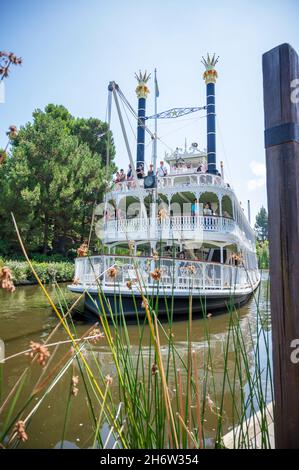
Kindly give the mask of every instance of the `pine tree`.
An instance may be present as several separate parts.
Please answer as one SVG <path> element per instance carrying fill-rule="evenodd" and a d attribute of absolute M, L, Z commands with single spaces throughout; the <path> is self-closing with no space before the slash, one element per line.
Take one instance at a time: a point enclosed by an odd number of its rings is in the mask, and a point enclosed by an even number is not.
<path fill-rule="evenodd" d="M 108 142 L 101 142 L 100 135 L 108 140 L 107 124 L 97 119 L 75 119 L 63 106 L 49 105 L 43 110 L 34 110 L 32 123 L 28 123 L 20 129 L 16 139 L 14 139 L 9 157 L 0 168 L 0 182 L 2 190 L 0 196 L 0 238 L 15 251 L 18 245 L 11 220 L 10 212 L 14 213 L 26 243 L 29 249 L 43 252 L 56 251 L 64 253 L 76 243 L 87 237 L 94 203 L 100 201 L 107 186 L 104 151 Z M 110 155 L 111 164 L 108 179 L 114 169 L 113 158 L 115 152 L 111 135 L 109 135 Z"/>
<path fill-rule="evenodd" d="M 255 230 L 256 231 L 258 240 L 263 242 L 268 239 L 268 215 L 266 209 L 262 206 L 256 217 Z"/>

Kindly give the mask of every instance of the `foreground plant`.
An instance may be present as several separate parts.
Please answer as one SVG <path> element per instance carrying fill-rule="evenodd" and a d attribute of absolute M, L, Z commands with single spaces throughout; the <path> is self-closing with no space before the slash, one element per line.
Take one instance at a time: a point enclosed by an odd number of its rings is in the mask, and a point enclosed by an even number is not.
<path fill-rule="evenodd" d="M 0 267 L 0 288 L 1 288 L 8 291 L 12 293 L 13 292 L 15 291 L 15 288 L 12 277 L 12 273 L 9 267 L 5 266 L 1 267 L 3 268 Z"/>
<path fill-rule="evenodd" d="M 99 302 L 99 326 L 92 326 L 83 337 L 79 338 L 70 314 L 71 307 L 66 309 L 64 299 L 58 287 L 60 312 L 43 284 L 39 282 L 63 329 L 72 347 L 59 359 L 56 353 L 51 354 L 42 373 L 26 402 L 15 408 L 15 398 L 24 384 L 21 380 L 5 404 L 8 409 L 10 404 L 9 419 L 2 431 L 1 444 L 5 447 L 11 447 L 26 441 L 19 438 L 24 430 L 30 443 L 30 426 L 37 409 L 43 405 L 45 398 L 61 380 L 65 381 L 69 370 L 69 386 L 61 442 L 62 448 L 68 432 L 68 424 L 75 402 L 82 392 L 86 395 L 85 405 L 89 410 L 91 427 L 93 431 L 90 441 L 94 447 L 143 448 L 203 448 L 208 446 L 223 447 L 223 436 L 227 431 L 227 415 L 232 415 L 233 426 L 247 422 L 246 418 L 257 410 L 261 411 L 260 426 L 262 433 L 263 447 L 269 447 L 270 443 L 265 418 L 265 412 L 272 386 L 269 341 L 262 324 L 258 307 L 258 318 L 253 322 L 252 318 L 243 318 L 229 304 L 227 317 L 228 329 L 223 339 L 222 348 L 215 356 L 211 326 L 212 319 L 208 315 L 203 305 L 203 323 L 205 330 L 205 341 L 203 349 L 198 349 L 194 344 L 193 297 L 190 290 L 185 350 L 180 349 L 173 334 L 173 311 L 170 307 L 167 312 L 167 324 L 160 320 L 157 292 L 160 276 L 156 275 L 156 285 L 152 292 L 145 292 L 141 280 L 141 275 L 136 267 L 136 282 L 142 297 L 143 309 L 141 317 L 140 305 L 136 305 L 136 320 L 139 340 L 137 350 L 132 349 L 130 331 L 122 308 L 117 316 L 98 284 Z M 98 347 L 92 340 L 104 342 L 112 362 L 111 370 L 107 375 Z M 260 347 L 266 348 L 267 356 L 266 367 L 260 363 Z M 248 429 L 242 440 L 242 446 L 250 445 Z M 115 297 L 122 306 L 122 300 L 115 282 Z M 39 400 L 36 405 L 32 399 L 39 393 Z M 241 446 L 240 440 L 236 438 L 235 447 Z M 229 396 L 232 410 L 226 406 Z M 24 423 L 23 427 L 16 428 L 19 421 Z M 213 425 L 215 430 L 212 436 L 210 430 Z M 227 367 L 232 360 L 234 368 Z M 24 380 L 31 380 L 26 373 Z M 28 259 L 30 267 L 35 270 Z"/>
<path fill-rule="evenodd" d="M 21 57 L 17 57 L 13 52 L 10 52 L 0 51 L 0 81 L 1 81 L 9 75 L 11 65 L 21 65 L 22 63 L 22 59 Z"/>

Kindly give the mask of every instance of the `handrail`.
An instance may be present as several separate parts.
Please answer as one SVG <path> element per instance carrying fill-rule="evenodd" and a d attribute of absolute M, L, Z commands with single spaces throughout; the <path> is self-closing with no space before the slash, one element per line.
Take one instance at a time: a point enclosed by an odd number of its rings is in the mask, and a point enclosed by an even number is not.
<path fill-rule="evenodd" d="M 161 231 L 178 231 L 187 234 L 199 228 L 201 231 L 209 233 L 225 233 L 230 232 L 236 235 L 245 243 L 252 245 L 252 241 L 249 240 L 240 228 L 237 222 L 234 218 L 230 217 L 215 215 L 200 215 L 189 215 L 167 216 L 161 220 L 158 218 L 148 218 L 147 220 L 141 217 L 135 217 L 131 219 L 125 218 L 117 218 L 109 219 L 104 222 L 104 239 L 108 240 L 122 240 L 125 234 L 129 238 L 131 233 L 134 239 L 139 234 L 144 234 L 144 231 L 155 229 L 151 233 L 151 237 L 156 238 L 160 236 Z"/>
<path fill-rule="evenodd" d="M 143 281 L 149 286 L 154 285 L 156 281 L 152 278 L 152 274 L 154 267 L 159 267 L 161 274 L 160 282 L 165 287 L 169 287 L 175 283 L 175 288 L 180 290 L 188 288 L 190 283 L 195 287 L 202 289 L 224 290 L 229 289 L 232 284 L 240 289 L 246 289 L 256 283 L 259 277 L 257 269 L 248 269 L 241 265 L 233 265 L 216 262 L 203 261 L 190 259 L 188 260 L 184 259 L 161 257 L 155 260 L 155 257 L 130 255 L 108 255 L 76 258 L 75 276 L 83 286 L 90 285 L 95 285 L 99 282 L 104 286 L 108 287 L 117 283 L 121 286 L 126 287 L 128 280 L 132 279 L 132 272 L 134 269 L 136 259 L 137 264 L 141 270 L 140 274 L 143 278 Z M 107 273 L 112 266 L 117 267 L 116 272 L 112 279 Z M 116 263 L 118 258 L 120 264 Z"/>
<path fill-rule="evenodd" d="M 127 218 L 117 218 L 109 219 L 104 222 L 105 234 L 109 237 L 111 237 L 111 232 L 115 233 L 116 239 L 123 237 L 123 233 L 126 232 L 126 234 L 140 232 L 151 228 L 155 228 L 155 236 L 163 230 L 184 231 L 189 231 L 198 228 L 208 232 L 215 231 L 232 231 L 235 229 L 236 223 L 233 218 L 214 215 L 178 215 L 168 216 L 162 219 L 158 218 L 149 218 L 146 220 L 141 217 L 135 217 L 131 219 Z"/>
<path fill-rule="evenodd" d="M 193 177 L 194 184 L 199 185 L 211 185 L 224 187 L 228 187 L 228 184 L 224 182 L 221 176 L 208 173 L 201 173 L 196 171 L 192 171 L 188 172 L 183 172 L 176 174 L 171 173 L 162 177 L 157 175 L 157 187 L 161 189 L 162 188 L 176 186 L 175 181 L 180 178 L 186 177 L 188 178 Z M 135 179 L 131 179 L 120 182 L 113 182 L 113 187 L 111 188 L 111 192 L 115 192 L 122 191 L 126 192 L 138 188 L 142 188 L 144 179 L 137 179 L 137 184 Z M 165 184 L 170 182 L 172 184 Z"/>
<path fill-rule="evenodd" d="M 176 261 L 190 263 L 188 262 L 201 263 L 206 263 L 210 265 L 238 267 L 244 267 L 241 265 L 237 266 L 219 262 L 202 260 L 186 259 L 184 259 L 173 257 L 158 256 L 158 260 Z M 84 260 L 90 258 L 99 258 L 103 257 L 118 258 L 135 258 L 145 260 L 155 260 L 155 257 L 151 256 L 126 255 L 110 254 L 98 254 L 100 255 L 95 255 L 83 257 L 77 257 L 76 260 Z"/>
<path fill-rule="evenodd" d="M 219 220 L 220 219 L 236 222 L 234 218 L 232 217 L 222 216 L 217 214 L 209 215 L 202 214 L 198 215 L 188 215 L 180 214 L 182 215 L 178 215 L 170 216 L 166 215 L 165 219 L 161 219 L 164 220 L 170 220 L 180 218 L 191 218 L 189 219 L 203 218 L 207 220 L 210 218 L 212 219 L 214 218 Z M 118 217 L 120 218 L 112 218 L 105 221 L 106 224 L 110 222 L 121 222 L 128 221 L 130 222 L 136 220 L 134 221 L 141 220 L 145 220 L 145 219 L 141 217 L 124 218 Z M 157 216 L 156 220 L 160 221 L 161 220 Z M 148 220 L 152 220 L 153 218 L 148 217 Z"/>

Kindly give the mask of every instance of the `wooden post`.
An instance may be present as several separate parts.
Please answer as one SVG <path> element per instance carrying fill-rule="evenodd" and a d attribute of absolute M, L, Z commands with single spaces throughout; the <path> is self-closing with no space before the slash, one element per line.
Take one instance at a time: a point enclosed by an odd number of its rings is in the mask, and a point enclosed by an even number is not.
<path fill-rule="evenodd" d="M 290 45 L 283 44 L 263 54 L 264 109 L 265 119 L 265 136 L 269 222 L 271 314 L 272 320 L 274 389 L 275 403 L 274 413 L 275 423 L 275 448 L 299 448 L 299 363 L 291 359 L 291 353 L 294 352 L 293 340 L 299 339 L 299 113 L 298 92 L 296 104 L 295 81 L 299 79 L 299 66 L 298 55 Z"/>

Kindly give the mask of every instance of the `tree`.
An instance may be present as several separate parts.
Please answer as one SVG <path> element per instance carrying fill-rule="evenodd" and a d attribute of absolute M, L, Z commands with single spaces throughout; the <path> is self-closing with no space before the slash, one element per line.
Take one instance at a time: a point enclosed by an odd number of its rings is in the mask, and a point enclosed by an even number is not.
<path fill-rule="evenodd" d="M 21 127 L 17 137 L 13 140 L 10 155 L 0 169 L 0 181 L 2 189 L 0 196 L 0 239 L 8 241 L 13 250 L 18 245 L 10 219 L 10 212 L 14 213 L 23 234 L 26 244 L 31 250 L 44 252 L 53 251 L 64 253 L 76 243 L 81 241 L 87 236 L 94 203 L 100 201 L 107 186 L 107 177 L 110 178 L 114 169 L 113 158 L 115 153 L 112 137 L 107 131 L 107 125 L 96 119 L 75 119 L 64 106 L 50 105 L 46 106 L 45 111 L 37 110 L 33 112 L 33 122 Z M 107 173 L 104 165 L 105 159 L 105 144 L 100 144 L 99 133 L 104 134 L 110 146 L 110 158 L 112 162 Z"/>
<path fill-rule="evenodd" d="M 256 231 L 258 240 L 263 242 L 268 239 L 268 215 L 266 209 L 262 206 L 256 217 L 255 230 Z"/>

